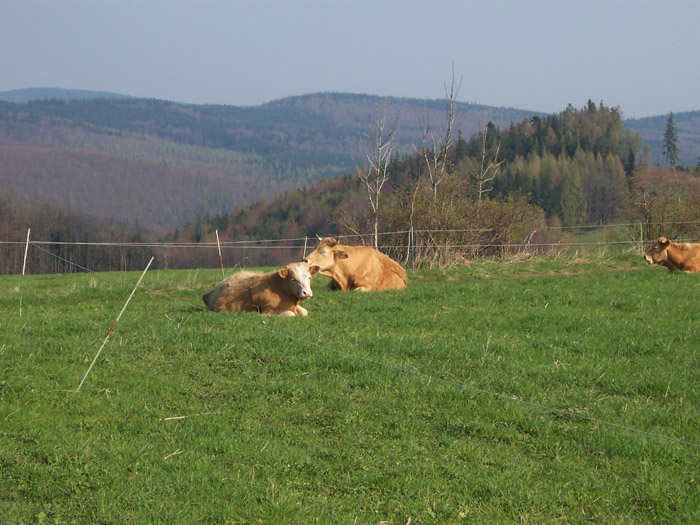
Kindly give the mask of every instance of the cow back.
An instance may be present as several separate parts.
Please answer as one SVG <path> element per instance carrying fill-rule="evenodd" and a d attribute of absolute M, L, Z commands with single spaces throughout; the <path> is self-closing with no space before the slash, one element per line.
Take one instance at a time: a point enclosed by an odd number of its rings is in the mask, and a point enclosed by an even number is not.
<path fill-rule="evenodd" d="M 672 263 L 675 268 L 685 271 L 695 273 L 700 272 L 700 244 L 682 243 L 675 243 L 671 242 L 668 247 L 668 260 Z"/>
<path fill-rule="evenodd" d="M 403 268 L 395 261 L 379 251 L 371 247 L 359 246 L 342 246 L 342 249 L 348 253 L 348 258 L 339 263 L 347 280 L 351 284 L 350 289 L 359 288 L 365 291 L 383 291 L 393 289 L 402 289 L 406 287 L 407 281 Z"/>

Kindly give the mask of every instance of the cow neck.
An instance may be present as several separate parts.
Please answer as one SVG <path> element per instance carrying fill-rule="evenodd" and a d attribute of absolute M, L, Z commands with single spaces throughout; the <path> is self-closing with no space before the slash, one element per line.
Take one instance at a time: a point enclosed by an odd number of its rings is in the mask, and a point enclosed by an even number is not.
<path fill-rule="evenodd" d="M 320 273 L 335 280 L 341 288 L 342 291 L 348 291 L 349 278 L 347 276 L 346 272 L 341 272 L 330 270 L 328 270 Z"/>

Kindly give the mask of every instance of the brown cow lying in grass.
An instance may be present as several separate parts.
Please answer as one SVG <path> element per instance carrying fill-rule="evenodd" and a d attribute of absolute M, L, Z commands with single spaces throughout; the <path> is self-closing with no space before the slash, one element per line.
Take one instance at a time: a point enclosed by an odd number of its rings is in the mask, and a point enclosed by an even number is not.
<path fill-rule="evenodd" d="M 311 276 L 318 272 L 318 266 L 310 266 L 304 262 L 289 264 L 277 271 L 265 274 L 257 272 L 241 271 L 225 279 L 219 283 L 209 292 L 201 296 L 204 302 L 210 310 L 217 312 L 232 311 L 257 311 L 265 315 L 298 316 L 307 317 L 308 311 L 299 305 L 300 300 L 312 297 L 312 291 L 310 286 Z"/>
<path fill-rule="evenodd" d="M 348 246 L 339 244 L 335 238 L 322 238 L 315 250 L 305 257 L 304 261 L 320 267 L 320 273 L 332 279 L 328 286 L 328 290 L 338 290 L 347 291 L 355 289 L 363 291 L 381 291 L 393 289 L 404 289 L 407 285 L 407 278 L 404 270 L 397 262 L 373 248 L 362 246 Z"/>
<path fill-rule="evenodd" d="M 650 264 L 658 264 L 666 267 L 671 272 L 678 270 L 696 273 L 700 273 L 700 244 L 682 243 L 675 243 L 670 241 L 665 237 L 660 237 L 658 241 L 645 255 L 645 260 Z"/>

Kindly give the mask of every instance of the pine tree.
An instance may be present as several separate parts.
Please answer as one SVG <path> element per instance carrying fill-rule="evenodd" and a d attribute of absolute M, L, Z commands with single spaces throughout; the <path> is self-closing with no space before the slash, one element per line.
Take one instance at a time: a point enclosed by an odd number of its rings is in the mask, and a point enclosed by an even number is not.
<path fill-rule="evenodd" d="M 455 146 L 455 161 L 457 162 L 461 160 L 469 155 L 469 150 L 468 145 L 462 134 L 461 129 L 458 132 L 458 137 Z"/>
<path fill-rule="evenodd" d="M 663 152 L 666 158 L 666 167 L 670 166 L 674 171 L 678 161 L 678 155 L 677 136 L 672 111 L 667 120 L 666 129 L 664 133 L 664 147 Z"/>
<path fill-rule="evenodd" d="M 633 149 L 629 146 L 627 154 L 623 163 L 624 170 L 627 177 L 631 177 L 633 175 L 636 168 L 636 157 Z"/>

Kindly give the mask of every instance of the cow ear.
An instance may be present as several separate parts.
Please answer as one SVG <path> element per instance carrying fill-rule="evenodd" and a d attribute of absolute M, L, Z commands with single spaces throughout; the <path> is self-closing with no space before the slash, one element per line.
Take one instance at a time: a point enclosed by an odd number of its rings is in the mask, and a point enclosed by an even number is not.
<path fill-rule="evenodd" d="M 288 270 L 285 266 L 278 271 L 278 275 L 283 279 L 284 279 L 287 277 L 288 273 Z"/>
<path fill-rule="evenodd" d="M 320 268 L 320 267 L 316 265 L 309 267 L 309 272 L 312 276 L 313 275 L 319 272 Z"/>
<path fill-rule="evenodd" d="M 669 245 L 670 243 L 670 241 L 665 237 L 663 236 L 659 238 L 659 243 L 663 246 L 665 247 Z"/>
<path fill-rule="evenodd" d="M 336 257 L 340 259 L 347 259 L 349 256 L 347 252 L 340 250 L 335 252 Z"/>
<path fill-rule="evenodd" d="M 337 239 L 328 237 L 330 238 L 325 238 L 325 242 L 329 247 L 333 247 L 337 245 L 338 243 Z"/>

